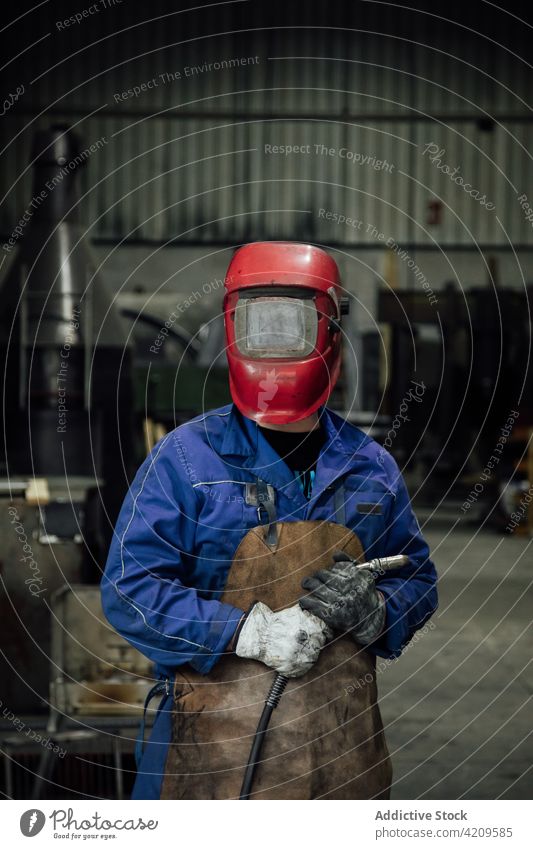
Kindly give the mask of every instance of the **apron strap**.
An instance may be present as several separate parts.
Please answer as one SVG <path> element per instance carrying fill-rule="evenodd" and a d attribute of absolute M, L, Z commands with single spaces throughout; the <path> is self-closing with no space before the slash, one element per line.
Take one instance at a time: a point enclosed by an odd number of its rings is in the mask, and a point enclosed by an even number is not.
<path fill-rule="evenodd" d="M 146 717 L 147 712 L 149 705 L 153 698 L 159 695 L 168 696 L 170 692 L 169 683 L 169 678 L 155 684 L 148 693 L 145 699 L 141 723 L 135 746 L 135 758 L 137 769 L 139 769 L 144 750 Z"/>
<path fill-rule="evenodd" d="M 341 481 L 336 487 L 334 493 L 334 519 L 336 523 L 345 526 L 346 522 L 345 509 L 345 492 L 343 483 Z"/>
<path fill-rule="evenodd" d="M 261 514 L 263 510 L 267 516 L 265 535 L 265 542 L 270 548 L 275 549 L 278 544 L 278 530 L 276 520 L 277 516 L 276 511 L 274 489 L 270 487 L 262 480 L 257 477 L 256 490 L 257 494 L 258 514 L 261 522 Z"/>

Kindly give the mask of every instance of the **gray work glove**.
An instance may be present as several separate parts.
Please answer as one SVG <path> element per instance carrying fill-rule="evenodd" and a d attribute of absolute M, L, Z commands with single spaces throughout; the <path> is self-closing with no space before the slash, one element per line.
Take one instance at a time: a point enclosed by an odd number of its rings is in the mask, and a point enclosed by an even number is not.
<path fill-rule="evenodd" d="M 241 657 L 258 660 L 287 677 L 299 677 L 309 671 L 316 661 L 330 634 L 324 622 L 306 611 L 302 610 L 298 604 L 278 612 L 274 612 L 263 603 L 257 602 L 249 612 L 240 631 L 234 652 Z"/>
<path fill-rule="evenodd" d="M 366 645 L 374 641 L 382 631 L 385 623 L 386 609 L 383 597 L 375 588 L 374 576 L 370 570 L 357 568 L 355 562 L 345 552 L 336 551 L 333 556 L 334 564 L 331 569 L 319 571 L 302 581 L 302 587 L 310 593 L 299 601 L 301 607 L 323 620 L 332 630 L 343 633 L 349 632 L 358 643 Z"/>

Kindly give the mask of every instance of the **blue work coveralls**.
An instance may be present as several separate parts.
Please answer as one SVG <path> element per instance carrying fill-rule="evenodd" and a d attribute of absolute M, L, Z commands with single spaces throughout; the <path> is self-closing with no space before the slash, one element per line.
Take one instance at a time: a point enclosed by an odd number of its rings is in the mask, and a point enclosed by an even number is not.
<path fill-rule="evenodd" d="M 404 553 L 410 556 L 410 565 L 377 579 L 377 586 L 386 599 L 386 629 L 368 651 L 386 658 L 397 657 L 417 629 L 425 623 L 437 607 L 436 572 L 410 504 L 409 496 L 396 462 L 389 453 L 361 431 L 325 407 L 319 410 L 327 438 L 319 457 L 310 500 L 305 499 L 297 479 L 263 435 L 255 422 L 242 416 L 233 404 L 201 415 L 169 433 L 155 446 L 140 468 L 122 505 L 101 586 L 104 613 L 121 635 L 155 663 L 156 674 L 171 683 L 176 667 L 186 663 L 207 676 L 226 648 L 244 611 L 220 601 L 235 551 L 245 534 L 260 523 L 257 506 L 246 503 L 246 484 L 262 480 L 274 488 L 278 521 L 324 520 L 341 522 L 359 536 L 367 559 Z M 133 798 L 159 798 L 171 728 L 172 686 L 163 698 L 140 763 Z"/>

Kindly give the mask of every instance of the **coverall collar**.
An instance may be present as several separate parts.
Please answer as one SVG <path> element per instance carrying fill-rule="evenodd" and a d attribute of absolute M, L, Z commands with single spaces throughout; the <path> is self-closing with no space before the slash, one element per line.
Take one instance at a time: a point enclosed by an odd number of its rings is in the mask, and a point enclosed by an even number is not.
<path fill-rule="evenodd" d="M 219 453 L 225 456 L 232 456 L 232 462 L 237 462 L 240 457 L 242 467 L 249 469 L 276 488 L 283 488 L 288 496 L 306 501 L 293 474 L 286 464 L 278 455 L 261 432 L 256 422 L 243 416 L 233 404 Z M 351 465 L 350 461 L 359 450 L 365 438 L 364 434 L 354 429 L 324 406 L 319 411 L 320 420 L 326 433 L 326 441 L 318 459 L 316 474 L 311 501 L 337 478 L 343 476 Z"/>

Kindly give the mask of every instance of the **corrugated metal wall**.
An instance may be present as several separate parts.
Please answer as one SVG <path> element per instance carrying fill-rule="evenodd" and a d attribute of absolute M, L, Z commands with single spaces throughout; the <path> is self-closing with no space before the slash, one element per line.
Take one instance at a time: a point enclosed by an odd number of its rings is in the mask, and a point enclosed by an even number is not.
<path fill-rule="evenodd" d="M 527 56 L 526 29 L 513 28 L 513 49 L 496 44 L 493 38 L 385 4 L 311 4 L 306 19 L 299 4 L 288 4 L 280 26 L 270 19 L 258 27 L 248 3 L 230 3 L 204 11 L 203 20 L 162 3 L 154 20 L 141 24 L 124 12 L 126 4 L 60 31 L 42 9 L 32 15 L 26 43 L 49 32 L 24 58 L 25 96 L 3 118 L 8 141 L 2 157 L 2 205 L 0 229 L 7 236 L 32 196 L 27 165 L 33 130 L 52 121 L 77 124 L 87 146 L 103 136 L 107 143 L 90 157 L 84 176 L 84 214 L 96 239 L 234 243 L 255 238 L 309 238 L 315 241 L 348 245 L 375 244 L 379 237 L 372 228 L 404 245 L 532 245 L 533 233 L 516 199 L 523 192 L 533 195 L 528 70 L 520 56 Z M 423 153 L 429 143 L 444 151 L 440 159 L 496 207 L 491 212 L 470 196 Z M 185 69 L 243 57 L 257 57 L 256 64 L 191 72 Z M 433 198 L 442 201 L 441 224 L 428 226 L 428 205 Z M 264 152 L 266 145 L 304 145 L 304 152 L 285 154 Z M 123 92 L 155 80 L 140 96 L 122 96 Z M 487 113 L 497 119 L 491 130 L 481 128 L 477 122 Z M 354 218 L 356 223 L 338 224 L 338 215 Z M 372 164 L 384 160 L 389 168 Z"/>

